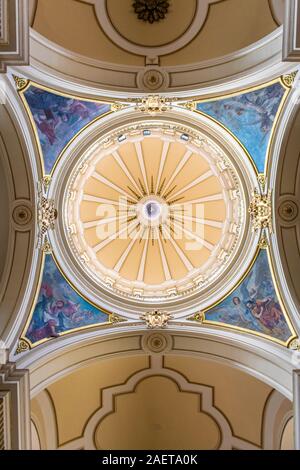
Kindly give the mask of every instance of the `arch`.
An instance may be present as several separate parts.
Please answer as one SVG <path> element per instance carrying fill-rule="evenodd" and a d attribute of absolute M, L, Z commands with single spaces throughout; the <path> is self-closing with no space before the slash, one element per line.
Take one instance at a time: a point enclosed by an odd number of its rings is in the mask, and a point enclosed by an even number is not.
<path fill-rule="evenodd" d="M 0 347 L 11 350 L 23 327 L 26 316 L 34 297 L 39 263 L 39 254 L 35 248 L 35 241 L 36 231 L 35 220 L 36 182 L 39 178 L 39 171 L 35 158 L 36 152 L 35 141 L 26 117 L 13 85 L 8 77 L 4 78 L 5 101 L 1 107 L 0 153 L 3 169 L 2 179 L 7 183 L 1 189 L 2 193 L 6 191 L 5 200 L 7 204 L 7 210 L 2 212 L 1 233 L 1 238 L 6 240 L 4 247 L 6 253 L 5 264 L 0 283 L 0 335 L 2 342 Z"/>
<path fill-rule="evenodd" d="M 295 327 L 299 333 L 300 327 L 299 313 L 300 309 L 299 266 L 299 253 L 300 209 L 299 205 L 300 185 L 300 168 L 299 145 L 300 107 L 298 101 L 300 90 L 297 80 L 284 108 L 274 136 L 271 151 L 272 158 L 270 164 L 269 187 L 274 188 L 273 197 L 273 206 L 274 234 L 271 238 L 271 255 L 277 281 L 284 302 L 292 318 Z"/>
<path fill-rule="evenodd" d="M 46 389 L 44 390 L 36 396 L 32 404 L 31 415 L 32 422 L 33 422 L 40 442 L 41 450 L 55 450 L 58 445 L 58 435 L 57 422 L 55 410 L 53 403 L 49 394 Z"/>
<path fill-rule="evenodd" d="M 287 423 L 291 418 L 293 414 L 292 403 L 282 395 L 275 390 L 273 390 L 269 397 L 265 408 L 263 424 L 263 437 L 262 435 L 263 448 L 266 450 L 279 450 L 281 446 L 282 436 Z"/>
<path fill-rule="evenodd" d="M 187 327 L 183 325 L 160 332 L 167 338 L 168 353 L 201 357 L 231 366 L 251 375 L 274 388 L 290 400 L 292 399 L 292 351 L 262 339 L 218 329 L 218 337 L 214 328 L 204 327 Z M 99 336 L 99 331 L 95 330 L 73 335 L 50 342 L 26 354 L 18 360 L 18 367 L 29 369 L 31 377 L 31 399 L 51 384 L 85 365 L 110 357 L 149 354 L 149 350 L 145 345 L 150 343 L 143 340 L 149 333 L 144 331 L 144 327 L 131 325 L 126 327 L 120 326 Z"/>
<path fill-rule="evenodd" d="M 293 436 L 294 421 L 293 417 L 290 417 L 286 423 L 283 430 L 281 438 L 280 447 L 281 450 L 293 450 L 294 448 L 294 434 Z"/>

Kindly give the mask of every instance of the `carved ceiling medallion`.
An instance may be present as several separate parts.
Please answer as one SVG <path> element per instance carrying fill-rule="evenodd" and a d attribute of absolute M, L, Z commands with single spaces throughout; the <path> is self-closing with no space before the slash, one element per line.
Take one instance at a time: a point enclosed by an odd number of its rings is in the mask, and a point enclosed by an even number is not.
<path fill-rule="evenodd" d="M 152 24 L 165 18 L 169 8 L 170 4 L 168 1 L 162 0 L 138 0 L 133 3 L 133 7 L 138 18 L 139 19 Z"/>

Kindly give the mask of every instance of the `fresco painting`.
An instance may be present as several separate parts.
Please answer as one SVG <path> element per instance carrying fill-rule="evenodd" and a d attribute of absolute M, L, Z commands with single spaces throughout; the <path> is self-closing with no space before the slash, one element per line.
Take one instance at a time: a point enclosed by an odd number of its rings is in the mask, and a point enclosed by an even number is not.
<path fill-rule="evenodd" d="M 260 89 L 239 95 L 220 100 L 198 103 L 197 108 L 200 111 L 212 117 L 221 123 L 233 133 L 245 147 L 254 161 L 260 174 L 264 172 L 265 164 L 269 142 L 277 113 L 286 90 L 279 81 L 275 83 Z"/>
<path fill-rule="evenodd" d="M 210 322 L 222 323 L 261 333 L 285 342 L 293 335 L 285 318 L 276 293 L 272 279 L 266 250 L 261 250 L 252 268 L 247 276 L 237 289 L 218 305 L 205 313 L 205 319 Z"/>
<path fill-rule="evenodd" d="M 65 279 L 57 267 L 51 255 L 46 255 L 41 287 L 35 308 L 26 336 L 33 344 L 47 338 L 53 338 L 58 337 L 60 333 L 67 332 L 76 328 L 94 325 L 108 322 L 108 315 L 102 312 L 78 295 Z"/>
<path fill-rule="evenodd" d="M 33 86 L 31 86 L 25 91 L 24 95 L 28 104 L 34 120 L 38 134 L 43 154 L 45 171 L 49 175 L 57 159 L 61 152 L 69 142 L 79 131 L 96 118 L 110 111 L 111 107 L 109 104 L 100 103 L 74 99 L 69 97 L 58 95 Z"/>

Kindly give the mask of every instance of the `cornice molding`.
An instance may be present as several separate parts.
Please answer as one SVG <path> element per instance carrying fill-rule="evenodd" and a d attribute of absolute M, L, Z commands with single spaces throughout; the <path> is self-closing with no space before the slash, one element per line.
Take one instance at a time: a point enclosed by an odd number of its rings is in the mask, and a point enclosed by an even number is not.
<path fill-rule="evenodd" d="M 283 46 L 283 60 L 290 62 L 300 62 L 300 2 L 299 0 L 286 0 L 285 7 L 285 19 L 284 23 Z"/>
<path fill-rule="evenodd" d="M 29 23 L 28 19 L 29 15 L 29 5 L 28 0 L 0 0 L 0 72 L 5 73 L 8 66 L 13 65 L 27 65 L 29 62 Z"/>
<path fill-rule="evenodd" d="M 292 390 L 293 352 L 267 340 L 256 338 L 249 334 L 243 334 L 218 328 L 218 335 L 215 328 L 207 326 L 195 327 L 182 323 L 172 323 L 164 330 L 157 330 L 158 334 L 167 336 L 167 354 L 180 354 L 203 357 L 210 360 L 229 365 L 253 376 L 277 390 L 291 401 L 293 394 Z M 119 326 L 109 331 L 90 330 L 86 332 L 76 333 L 44 344 L 37 348 L 18 356 L 18 367 L 30 369 L 31 380 L 31 398 L 35 397 L 38 393 L 53 383 L 85 365 L 110 357 L 122 357 L 130 355 L 150 354 L 145 338 L 149 333 L 142 324 L 129 323 L 124 326 Z"/>
<path fill-rule="evenodd" d="M 147 87 L 148 79 L 145 75 L 154 70 L 156 75 L 161 74 L 161 79 L 156 78 L 159 87 L 154 92 L 171 93 L 175 96 L 192 96 L 199 93 L 212 96 L 250 86 L 269 80 L 274 77 L 289 72 L 291 65 L 281 63 L 282 55 L 282 26 L 273 32 L 252 45 L 228 55 L 199 63 L 168 67 L 148 66 L 131 66 L 109 63 L 85 57 L 65 49 L 42 36 L 34 30 L 30 31 L 31 43 L 31 67 L 24 71 L 29 78 L 35 79 L 45 85 L 51 85 L 64 91 L 77 91 L 81 94 L 111 96 L 112 94 L 117 98 L 128 97 L 129 93 L 134 94 L 154 91 Z"/>
<path fill-rule="evenodd" d="M 0 366 L 0 407 L 2 399 L 2 404 L 5 408 L 4 419 L 2 424 L 4 437 L 3 442 L 3 450 L 29 450 L 31 446 L 30 419 L 29 384 L 29 374 L 27 370 L 20 370 L 16 369 L 16 365 L 12 363 L 8 363 L 5 365 Z M 0 443 L 2 435 L 2 429 L 0 429 Z"/>

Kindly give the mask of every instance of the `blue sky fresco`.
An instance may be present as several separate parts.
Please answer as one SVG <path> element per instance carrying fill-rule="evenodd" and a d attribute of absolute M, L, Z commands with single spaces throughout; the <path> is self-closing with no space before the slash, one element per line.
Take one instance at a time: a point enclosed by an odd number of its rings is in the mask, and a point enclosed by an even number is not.
<path fill-rule="evenodd" d="M 261 89 L 220 100 L 213 100 L 208 102 L 198 103 L 197 109 L 217 120 L 225 126 L 236 136 L 249 152 L 253 159 L 260 173 L 264 172 L 267 150 L 275 118 L 286 89 L 278 82 Z"/>
<path fill-rule="evenodd" d="M 94 325 L 108 322 L 108 315 L 102 312 L 78 295 L 61 274 L 54 261 L 52 255 L 46 255 L 41 287 L 35 308 L 26 336 L 33 344 L 46 338 L 53 338 L 58 337 L 60 333 L 70 331 L 76 328 Z"/>
<path fill-rule="evenodd" d="M 109 111 L 111 106 L 107 104 L 74 99 L 43 90 L 34 86 L 30 86 L 25 92 L 24 95 L 31 111 L 39 137 L 44 159 L 44 165 L 46 174 L 50 173 L 57 159 L 61 152 L 73 137 L 84 127 L 96 118 Z"/>
<path fill-rule="evenodd" d="M 266 250 L 261 250 L 252 268 L 247 276 L 237 289 L 218 305 L 205 313 L 205 317 L 209 322 L 223 323 L 261 333 L 285 342 L 292 336 L 291 332 L 281 308 L 273 283 Z"/>

